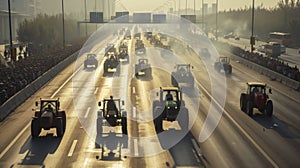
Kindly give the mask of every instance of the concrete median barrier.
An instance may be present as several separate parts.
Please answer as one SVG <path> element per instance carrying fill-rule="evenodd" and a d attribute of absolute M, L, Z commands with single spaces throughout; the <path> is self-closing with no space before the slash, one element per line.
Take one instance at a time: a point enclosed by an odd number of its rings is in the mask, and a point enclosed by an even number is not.
<path fill-rule="evenodd" d="M 5 120 L 3 119 L 7 116 L 15 109 L 20 105 L 28 98 L 31 96 L 43 86 L 60 72 L 77 59 L 77 58 L 79 51 L 77 51 L 71 55 L 49 70 L 43 74 L 34 81 L 28 85 L 9 99 L 1 106 L 0 107 L 0 121 Z"/>

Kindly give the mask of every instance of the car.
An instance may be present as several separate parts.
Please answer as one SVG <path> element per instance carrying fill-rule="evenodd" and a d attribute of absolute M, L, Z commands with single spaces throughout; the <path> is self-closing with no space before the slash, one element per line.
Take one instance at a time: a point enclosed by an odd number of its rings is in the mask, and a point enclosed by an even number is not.
<path fill-rule="evenodd" d="M 148 59 L 144 58 L 141 58 L 139 59 L 137 64 L 135 64 L 135 74 L 136 78 L 137 78 L 142 75 L 147 77 L 151 77 L 152 76 L 152 72 L 151 65 L 149 63 Z"/>
<path fill-rule="evenodd" d="M 57 137 L 61 137 L 64 135 L 66 127 L 66 114 L 64 110 L 60 110 L 60 103 L 59 99 L 40 99 L 40 102 L 36 101 L 34 105 L 38 108 L 35 111 L 33 118 L 32 116 L 31 127 L 31 135 L 33 138 L 37 138 L 43 129 L 45 130 L 49 130 L 53 128 L 57 129 L 56 130 Z"/>
<path fill-rule="evenodd" d="M 108 73 L 113 71 L 112 70 L 114 70 L 113 72 L 117 73 L 118 74 L 120 74 L 120 62 L 118 58 L 113 54 L 111 54 L 107 56 L 107 58 L 104 63 L 104 74 L 107 74 Z M 108 71 L 110 70 L 111 70 L 111 71 Z"/>
<path fill-rule="evenodd" d="M 272 116 L 273 112 L 273 104 L 268 95 L 266 89 L 267 91 L 267 86 L 265 83 L 257 82 L 248 82 L 247 85 L 247 91 L 243 93 L 241 93 L 240 98 L 240 109 L 244 112 L 251 116 L 253 115 L 253 109 L 256 108 L 261 112 L 270 117 Z M 269 87 L 269 93 L 272 94 L 272 91 Z"/>
<path fill-rule="evenodd" d="M 193 88 L 194 86 L 194 78 L 191 71 L 191 68 L 194 68 L 189 64 L 176 64 L 175 67 L 175 72 L 174 70 L 171 74 L 171 82 L 173 86 L 178 87 L 180 83 L 186 84 L 189 86 L 187 87 Z"/>
<path fill-rule="evenodd" d="M 98 107 L 99 105 L 100 109 L 98 113 L 97 124 L 97 130 L 98 132 L 102 132 L 104 122 L 106 122 L 108 123 L 107 127 L 108 126 L 112 127 L 121 126 L 122 132 L 123 134 L 127 135 L 128 131 L 127 130 L 127 115 L 126 111 L 121 107 L 124 106 L 124 101 L 120 101 L 122 100 L 119 98 L 113 98 L 113 96 L 108 97 L 110 98 L 105 98 L 101 101 L 98 102 Z"/>
<path fill-rule="evenodd" d="M 152 104 L 153 116 L 153 120 L 156 132 L 159 133 L 164 131 L 163 124 L 163 120 L 170 121 L 168 122 L 178 121 L 181 128 L 181 131 L 186 131 L 188 130 L 189 122 L 189 117 L 188 110 L 185 106 L 185 104 L 182 98 L 182 93 L 180 88 L 176 87 L 160 87 L 160 89 L 158 93 L 157 94 L 158 100 L 154 100 Z"/>
<path fill-rule="evenodd" d="M 232 65 L 230 63 L 230 59 L 231 58 L 227 57 L 222 56 L 224 57 L 219 57 L 214 64 L 214 69 L 219 72 L 221 72 L 222 68 L 224 70 L 225 74 L 232 74 Z"/>
<path fill-rule="evenodd" d="M 84 67 L 85 69 L 89 67 L 90 66 L 94 66 L 95 70 L 98 66 L 98 60 L 96 59 L 96 55 L 94 54 L 87 54 L 87 56 L 84 62 Z"/>

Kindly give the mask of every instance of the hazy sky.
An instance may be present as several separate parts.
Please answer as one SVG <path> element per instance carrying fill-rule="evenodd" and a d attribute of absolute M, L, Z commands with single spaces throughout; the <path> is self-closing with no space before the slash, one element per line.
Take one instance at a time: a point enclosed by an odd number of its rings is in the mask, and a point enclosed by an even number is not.
<path fill-rule="evenodd" d="M 120 5 L 123 4 L 130 12 L 139 11 L 152 11 L 158 7 L 163 6 L 166 8 L 175 7 L 175 1 L 176 1 L 176 7 L 178 10 L 179 2 L 180 1 L 181 10 L 185 9 L 186 1 L 188 2 L 188 7 L 193 9 L 194 0 L 120 0 L 116 0 L 116 7 L 120 9 L 124 8 Z M 231 8 L 233 9 L 240 8 L 248 7 L 252 5 L 252 0 L 219 0 L 219 10 L 223 11 L 223 10 Z M 65 12 L 68 13 L 83 13 L 84 9 L 84 0 L 64 0 Z M 45 12 L 52 14 L 61 12 L 61 0 L 42 0 L 42 7 Z M 262 3 L 264 7 L 276 7 L 278 0 L 255 0 L 255 6 L 260 6 Z M 88 11 L 94 9 L 95 0 L 86 0 L 87 2 Z M 196 9 L 198 10 L 201 8 L 202 0 L 195 0 L 196 3 Z M 216 2 L 216 0 L 204 0 L 204 3 L 208 3 L 210 8 L 211 4 Z M 101 2 L 98 0 L 98 6 Z"/>
<path fill-rule="evenodd" d="M 151 11 L 167 2 L 171 2 L 168 5 L 174 7 L 176 2 L 176 8 L 178 8 L 180 2 L 181 9 L 185 9 L 186 3 L 187 2 L 188 3 L 188 7 L 193 8 L 194 6 L 194 0 L 118 0 L 121 1 L 116 4 L 121 3 L 125 5 L 129 10 L 134 11 L 138 10 L 143 11 Z M 252 0 L 218 0 L 219 2 L 219 10 L 229 9 L 230 8 L 234 9 L 238 8 L 252 5 Z M 266 7 L 275 7 L 278 1 L 279 0 L 255 0 L 255 6 L 259 6 L 262 4 Z M 196 9 L 200 9 L 201 8 L 202 0 L 195 0 L 196 5 Z M 212 5 L 211 4 L 216 2 L 216 0 L 204 0 L 204 3 L 208 3 L 210 7 Z"/>

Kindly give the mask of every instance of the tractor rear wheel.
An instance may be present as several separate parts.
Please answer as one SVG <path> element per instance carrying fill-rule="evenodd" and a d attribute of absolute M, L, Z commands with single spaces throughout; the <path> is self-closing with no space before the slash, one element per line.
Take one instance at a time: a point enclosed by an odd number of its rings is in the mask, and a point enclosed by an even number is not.
<path fill-rule="evenodd" d="M 57 137 L 62 137 L 64 133 L 64 127 L 63 129 L 64 125 L 63 120 L 62 118 L 57 118 L 56 121 L 56 129 Z"/>
<path fill-rule="evenodd" d="M 41 131 L 41 130 L 38 120 L 34 119 L 32 119 L 31 126 L 31 132 L 32 138 L 37 138 L 39 135 Z"/>
<path fill-rule="evenodd" d="M 156 108 L 153 112 L 153 118 L 155 129 L 156 132 L 159 133 L 163 131 L 163 121 L 162 114 L 158 114 L 160 113 L 162 109 L 160 108 Z"/>
<path fill-rule="evenodd" d="M 128 134 L 127 125 L 127 117 L 122 117 L 121 119 L 122 133 L 126 135 Z"/>
<path fill-rule="evenodd" d="M 253 114 L 253 102 L 252 101 L 248 101 L 247 104 L 247 114 L 250 116 L 254 115 Z"/>
<path fill-rule="evenodd" d="M 246 112 L 246 105 L 247 107 L 246 100 L 246 96 L 243 92 L 240 96 L 240 109 L 244 112 Z"/>
<path fill-rule="evenodd" d="M 186 108 L 182 108 L 179 113 L 177 119 L 180 125 L 181 129 L 181 131 L 185 132 L 186 133 L 187 133 L 189 125 L 189 114 L 187 109 Z"/>
<path fill-rule="evenodd" d="M 271 100 L 268 100 L 266 106 L 266 115 L 270 117 L 271 117 L 273 113 L 273 104 Z"/>

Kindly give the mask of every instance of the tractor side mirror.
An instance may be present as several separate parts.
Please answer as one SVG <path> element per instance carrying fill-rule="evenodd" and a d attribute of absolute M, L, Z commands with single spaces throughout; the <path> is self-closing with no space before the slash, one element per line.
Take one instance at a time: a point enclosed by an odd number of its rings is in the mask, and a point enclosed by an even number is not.
<path fill-rule="evenodd" d="M 269 93 L 272 94 L 272 90 L 273 89 L 269 88 Z"/>
<path fill-rule="evenodd" d="M 126 105 L 125 104 L 123 99 L 122 102 L 122 106 Z"/>
<path fill-rule="evenodd" d="M 156 92 L 156 96 L 159 96 L 159 94 L 160 93 Z"/>
<path fill-rule="evenodd" d="M 38 106 L 38 102 L 36 100 L 35 105 L 36 106 Z"/>
<path fill-rule="evenodd" d="M 98 102 L 98 106 L 100 107 L 101 106 L 101 102 Z"/>

